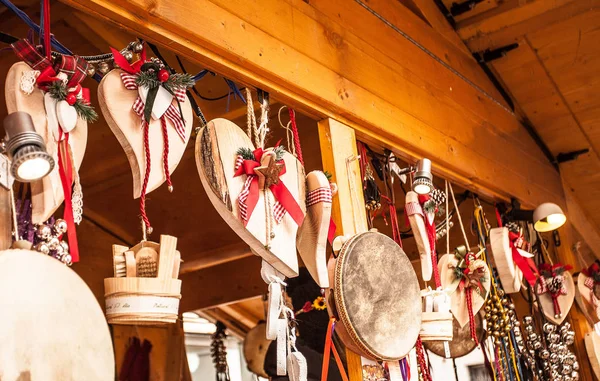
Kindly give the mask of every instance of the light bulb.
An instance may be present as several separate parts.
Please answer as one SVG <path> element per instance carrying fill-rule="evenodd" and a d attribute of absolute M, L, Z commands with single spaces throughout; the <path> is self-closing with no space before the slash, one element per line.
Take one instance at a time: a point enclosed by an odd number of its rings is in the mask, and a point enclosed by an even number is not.
<path fill-rule="evenodd" d="M 414 192 L 415 192 L 420 195 L 430 194 L 431 188 L 428 184 L 416 184 L 413 188 Z"/>
<path fill-rule="evenodd" d="M 36 180 L 41 178 L 50 172 L 51 166 L 49 161 L 41 157 L 37 157 L 24 161 L 17 169 L 18 178 L 19 178 L 25 181 L 29 181 Z"/>

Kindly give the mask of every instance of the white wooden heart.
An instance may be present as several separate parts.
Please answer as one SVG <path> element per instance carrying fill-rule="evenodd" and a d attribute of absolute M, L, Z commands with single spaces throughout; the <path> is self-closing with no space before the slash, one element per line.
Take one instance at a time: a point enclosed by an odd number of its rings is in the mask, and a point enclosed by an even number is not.
<path fill-rule="evenodd" d="M 145 157 L 143 139 L 142 119 L 133 111 L 132 107 L 139 94 L 136 90 L 127 90 L 123 84 L 120 76 L 121 70 L 117 69 L 107 74 L 99 84 L 98 97 L 102 113 L 107 123 L 126 153 L 133 174 L 133 198 L 140 198 L 142 185 L 145 172 Z M 160 186 L 166 179 L 163 169 L 163 139 L 161 126 L 159 120 L 152 120 L 149 127 L 149 138 L 151 163 L 150 174 L 146 192 L 149 193 Z M 185 100 L 181 105 L 185 122 L 185 139 L 183 140 L 178 136 L 170 121 L 167 119 L 167 125 L 169 145 L 168 161 L 170 174 L 174 171 L 182 157 L 190 137 L 193 123 L 193 112 L 189 100 Z"/>
<path fill-rule="evenodd" d="M 282 221 L 274 226 L 274 236 L 270 243 L 271 249 L 265 249 L 265 201 L 263 192 L 260 193 L 259 200 L 245 228 L 240 216 L 238 206 L 238 196 L 243 188 L 246 176 L 240 176 L 234 177 L 237 150 L 242 147 L 255 149 L 249 137 L 236 125 L 228 120 L 219 118 L 211 121 L 199 133 L 196 142 L 195 153 L 199 176 L 208 196 L 215 208 L 226 222 L 250 247 L 252 251 L 260 256 L 287 277 L 294 277 L 298 275 L 298 263 L 296 253 L 296 235 L 298 227 L 287 212 Z M 293 155 L 286 153 L 283 160 L 286 166 L 286 172 L 280 178 L 298 203 L 303 212 L 306 213 L 305 200 L 305 181 L 304 168 Z"/>
<path fill-rule="evenodd" d="M 567 295 L 560 295 L 558 298 L 558 302 L 561 313 L 561 315 L 556 317 L 551 295 L 547 292 L 538 296 L 544 314 L 547 320 L 559 326 L 565 320 L 573 304 L 575 296 L 575 288 L 574 281 L 571 274 L 567 271 L 563 272 L 564 280 L 564 284 L 567 291 Z"/>
<path fill-rule="evenodd" d="M 38 224 L 43 222 L 51 217 L 64 200 L 64 195 L 58 170 L 58 148 L 53 131 L 49 129 L 44 100 L 44 93 L 36 87 L 30 95 L 25 94 L 20 88 L 20 81 L 23 74 L 32 70 L 30 66 L 23 62 L 17 62 L 9 69 L 6 80 L 5 89 L 5 96 L 8 113 L 19 111 L 27 112 L 31 115 L 37 133 L 41 135 L 45 142 L 48 153 L 53 156 L 56 164 L 54 169 L 47 176 L 40 180 L 31 183 L 32 201 L 32 222 Z M 73 153 L 75 170 L 79 170 L 84 156 L 87 142 L 87 123 L 78 117 L 76 127 L 69 136 L 70 147 Z"/>
<path fill-rule="evenodd" d="M 512 256 L 512 247 L 509 238 L 509 230 L 505 227 L 498 228 L 494 228 L 490 230 L 490 242 L 491 250 L 500 280 L 505 292 L 510 293 L 516 293 L 520 291 L 523 277 L 523 273 L 515 263 Z"/>
<path fill-rule="evenodd" d="M 70 105 L 64 100 L 57 102 L 56 107 L 56 115 L 61 128 L 62 128 L 65 133 L 70 133 L 76 126 L 78 117 L 77 112 L 74 106 Z"/>
<path fill-rule="evenodd" d="M 451 309 L 453 314 L 462 329 L 469 321 L 466 297 L 466 292 L 458 290 L 459 283 L 454 275 L 454 269 L 449 265 L 456 266 L 457 260 L 454 254 L 445 254 L 440 259 L 438 265 L 442 286 L 446 290 L 450 293 L 451 303 Z M 489 268 L 485 266 L 486 278 L 482 284 L 486 294 L 482 298 L 474 289 L 472 292 L 472 299 L 473 315 L 477 314 L 482 307 L 489 294 L 491 283 Z"/>
<path fill-rule="evenodd" d="M 153 106 L 151 115 L 154 120 L 158 120 L 167 110 L 173 100 L 173 95 L 168 92 L 168 91 L 161 86 L 158 89 L 155 100 Z M 140 97 L 145 105 L 149 89 L 146 87 L 139 86 L 138 91 Z"/>

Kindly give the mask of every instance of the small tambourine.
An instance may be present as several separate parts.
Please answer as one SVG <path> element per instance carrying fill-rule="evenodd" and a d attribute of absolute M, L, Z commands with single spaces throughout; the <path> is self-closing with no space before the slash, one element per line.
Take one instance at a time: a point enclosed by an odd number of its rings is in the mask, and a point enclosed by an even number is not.
<path fill-rule="evenodd" d="M 328 312 L 340 322 L 335 326 L 339 337 L 348 348 L 364 357 L 376 360 L 398 360 L 406 356 L 416 343 L 421 324 L 421 299 L 418 281 L 410 260 L 399 245 L 390 238 L 378 232 L 366 232 L 351 237 L 343 244 L 336 257 L 331 257 L 328 264 L 331 288 L 326 290 Z"/>

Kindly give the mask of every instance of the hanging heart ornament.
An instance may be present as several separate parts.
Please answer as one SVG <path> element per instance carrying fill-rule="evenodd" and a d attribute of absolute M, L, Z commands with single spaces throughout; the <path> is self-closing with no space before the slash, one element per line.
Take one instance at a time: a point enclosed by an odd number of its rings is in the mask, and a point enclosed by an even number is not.
<path fill-rule="evenodd" d="M 551 265 L 549 264 L 543 264 L 539 266 L 540 276 L 536 285 L 535 291 L 538 295 L 542 310 L 546 318 L 551 322 L 557 325 L 561 325 L 571 309 L 575 296 L 575 286 L 573 278 L 569 272 L 572 266 L 560 264 Z"/>
<path fill-rule="evenodd" d="M 472 314 L 476 315 L 482 307 L 489 294 L 491 282 L 489 267 L 482 259 L 473 259 L 467 265 L 465 258 L 454 254 L 446 254 L 440 259 L 438 264 L 442 287 L 449 292 L 451 299 L 451 310 L 460 327 L 464 327 L 469 321 L 469 305 L 467 292 L 471 292 L 471 302 Z"/>
<path fill-rule="evenodd" d="M 79 170 L 85 153 L 87 141 L 87 122 L 73 113 L 74 109 L 64 111 L 56 106 L 63 101 L 57 102 L 46 93 L 36 86 L 26 92 L 21 87 L 22 78 L 27 77 L 33 70 L 27 63 L 19 62 L 11 67 L 7 75 L 5 87 L 5 95 L 8 113 L 19 111 L 27 112 L 31 115 L 36 131 L 44 140 L 47 152 L 53 157 L 55 162 L 58 163 L 58 142 L 59 114 L 63 121 L 68 123 L 70 130 L 69 145 L 73 155 L 73 166 L 75 171 Z M 64 201 L 64 196 L 57 164 L 52 171 L 44 178 L 31 183 L 32 201 L 32 223 L 41 223 L 49 219 Z"/>
<path fill-rule="evenodd" d="M 213 205 L 225 221 L 250 247 L 253 252 L 260 256 L 287 277 L 295 277 L 298 273 L 298 265 L 296 253 L 296 232 L 306 213 L 305 198 L 305 179 L 304 168 L 294 156 L 280 149 L 257 149 L 243 130 L 227 119 L 215 119 L 199 132 L 196 142 L 195 155 L 200 179 Z"/>

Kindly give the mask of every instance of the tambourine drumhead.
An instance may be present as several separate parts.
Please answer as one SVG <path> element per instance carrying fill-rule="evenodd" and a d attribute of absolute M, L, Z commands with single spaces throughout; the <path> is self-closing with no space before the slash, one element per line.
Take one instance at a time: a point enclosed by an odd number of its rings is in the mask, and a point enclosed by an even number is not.
<path fill-rule="evenodd" d="M 477 346 L 475 342 L 471 339 L 470 326 L 468 324 L 461 328 L 457 320 L 454 317 L 452 321 L 453 327 L 453 340 L 448 342 L 450 358 L 456 358 L 464 356 L 473 351 Z M 423 341 L 424 347 L 428 350 L 439 356 L 444 357 L 446 356 L 444 345 L 444 341 Z M 479 342 L 483 342 L 485 336 L 485 332 L 480 315 L 476 313 L 475 317 L 476 331 Z"/>
<path fill-rule="evenodd" d="M 260 377 L 269 378 L 264 369 L 264 364 L 267 352 L 271 341 L 266 338 L 266 323 L 259 323 L 246 334 L 243 345 L 243 353 L 249 370 Z"/>
<path fill-rule="evenodd" d="M 345 243 L 340 252 L 336 261 L 333 287 L 338 317 L 356 346 L 371 357 L 383 360 L 397 360 L 407 355 L 416 342 L 421 324 L 421 301 L 418 281 L 410 260 L 399 245 L 385 235 L 375 232 L 367 232 L 355 236 Z"/>
<path fill-rule="evenodd" d="M 56 380 L 67 381 L 105 381 L 114 379 L 114 356 L 110 332 L 102 311 L 94 295 L 82 279 L 72 270 L 55 259 L 37 252 L 25 250 L 0 251 L 0 356 L 0 380 L 5 381 L 27 380 L 34 381 Z"/>

